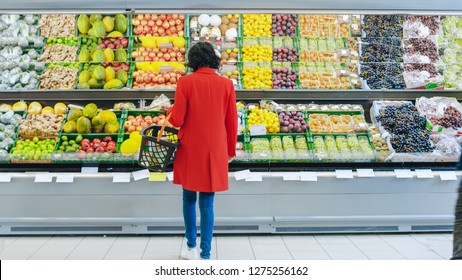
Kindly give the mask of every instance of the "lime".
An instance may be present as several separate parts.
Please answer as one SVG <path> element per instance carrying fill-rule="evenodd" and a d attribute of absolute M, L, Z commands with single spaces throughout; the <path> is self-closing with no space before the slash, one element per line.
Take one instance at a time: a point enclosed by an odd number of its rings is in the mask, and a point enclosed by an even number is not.
<path fill-rule="evenodd" d="M 77 143 L 76 142 L 75 140 L 70 140 L 69 143 L 69 145 L 73 145 Z"/>
<path fill-rule="evenodd" d="M 66 146 L 65 147 L 69 145 L 69 144 L 66 139 L 63 143 L 62 141 L 62 146 Z"/>
<path fill-rule="evenodd" d="M 76 143 L 79 143 L 83 140 L 83 136 L 80 134 L 78 134 L 75 140 Z"/>
<path fill-rule="evenodd" d="M 61 139 L 61 141 L 68 141 L 68 137 L 66 136 L 62 136 Z"/>

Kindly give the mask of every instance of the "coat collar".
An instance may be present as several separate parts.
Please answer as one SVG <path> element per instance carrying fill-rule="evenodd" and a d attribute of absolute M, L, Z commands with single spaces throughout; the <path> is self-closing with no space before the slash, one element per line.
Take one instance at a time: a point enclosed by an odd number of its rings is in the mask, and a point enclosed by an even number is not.
<path fill-rule="evenodd" d="M 215 75 L 217 74 L 215 70 L 216 69 L 204 67 L 202 68 L 200 68 L 193 73 L 206 74 L 215 74 Z"/>

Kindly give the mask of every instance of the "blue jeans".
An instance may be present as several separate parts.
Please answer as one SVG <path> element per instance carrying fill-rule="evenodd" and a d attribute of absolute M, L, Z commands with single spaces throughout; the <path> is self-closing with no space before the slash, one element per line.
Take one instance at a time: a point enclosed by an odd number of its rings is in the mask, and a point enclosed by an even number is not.
<path fill-rule="evenodd" d="M 210 259 L 210 254 L 214 223 L 214 215 L 213 206 L 215 193 L 199 192 L 200 225 L 201 237 L 200 247 L 201 249 L 200 257 L 204 259 Z M 196 221 L 196 209 L 197 193 L 189 190 L 183 189 L 183 214 L 185 226 L 187 245 L 190 249 L 196 247 L 197 230 Z"/>

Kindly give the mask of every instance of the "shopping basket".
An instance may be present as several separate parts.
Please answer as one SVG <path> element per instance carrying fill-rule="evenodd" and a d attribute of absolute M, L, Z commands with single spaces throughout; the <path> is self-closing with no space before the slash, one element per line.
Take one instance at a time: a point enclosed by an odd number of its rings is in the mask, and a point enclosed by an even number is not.
<path fill-rule="evenodd" d="M 139 165 L 147 168 L 152 171 L 159 172 L 164 172 L 169 164 L 173 163 L 176 149 L 179 145 L 178 134 L 179 130 L 171 127 L 165 127 L 171 117 L 168 114 L 162 126 L 155 125 L 146 127 L 140 131 L 142 139 L 138 162 Z"/>

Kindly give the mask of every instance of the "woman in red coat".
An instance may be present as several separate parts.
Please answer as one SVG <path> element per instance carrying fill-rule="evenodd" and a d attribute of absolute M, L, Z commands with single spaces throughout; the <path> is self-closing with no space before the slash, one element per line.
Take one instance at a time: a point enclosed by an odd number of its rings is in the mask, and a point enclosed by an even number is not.
<path fill-rule="evenodd" d="M 199 42 L 190 49 L 188 56 L 188 66 L 192 69 L 193 74 L 180 78 L 177 85 L 173 109 L 169 110 L 171 114 L 170 123 L 175 127 L 180 127 L 179 136 L 180 145 L 176 152 L 174 164 L 174 183 L 183 185 L 183 211 L 188 249 L 182 252 L 182 257 L 188 259 L 198 259 L 198 254 L 196 248 L 196 206 L 197 192 L 199 192 L 200 224 L 201 228 L 201 259 L 210 259 L 210 253 L 214 222 L 213 204 L 215 192 L 228 190 L 228 163 L 235 155 L 235 149 L 237 138 L 237 121 L 236 98 L 233 84 L 231 80 L 219 76 L 216 72 L 220 65 L 220 59 L 216 54 L 212 45 L 208 43 Z"/>

